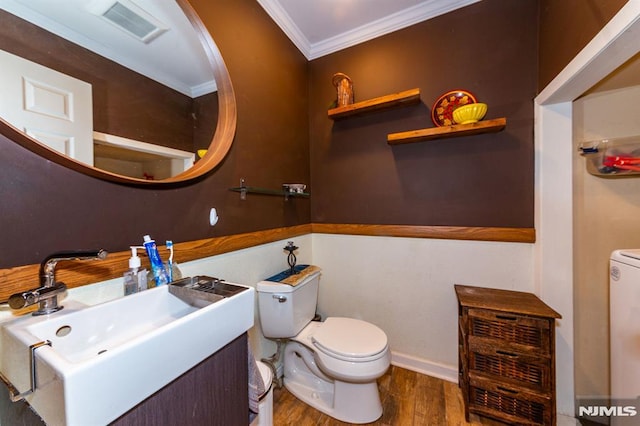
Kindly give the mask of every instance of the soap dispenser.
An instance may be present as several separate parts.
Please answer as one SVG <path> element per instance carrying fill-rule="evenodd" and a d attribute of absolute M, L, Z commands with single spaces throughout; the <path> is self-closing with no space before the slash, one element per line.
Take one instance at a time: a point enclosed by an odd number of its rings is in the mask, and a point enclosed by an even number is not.
<path fill-rule="evenodd" d="M 130 246 L 131 252 L 131 257 L 129 260 L 129 270 L 124 273 L 124 294 L 129 295 L 147 289 L 147 270 L 141 267 L 141 261 L 136 249 L 140 248 L 144 248 L 145 247 L 134 246 Z"/>

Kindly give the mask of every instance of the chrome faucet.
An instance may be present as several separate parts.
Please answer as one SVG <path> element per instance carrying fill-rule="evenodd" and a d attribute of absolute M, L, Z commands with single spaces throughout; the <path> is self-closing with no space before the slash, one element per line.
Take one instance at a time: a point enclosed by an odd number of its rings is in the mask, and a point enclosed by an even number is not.
<path fill-rule="evenodd" d="M 68 251 L 55 253 L 48 256 L 42 261 L 39 272 L 40 284 L 39 288 L 11 295 L 9 299 L 9 306 L 13 309 L 19 309 L 39 303 L 39 309 L 32 314 L 34 315 L 47 315 L 61 310 L 64 307 L 58 305 L 57 296 L 66 291 L 67 287 L 64 283 L 55 281 L 55 269 L 58 262 L 66 260 L 101 260 L 106 258 L 108 254 L 104 249 L 92 251 Z"/>

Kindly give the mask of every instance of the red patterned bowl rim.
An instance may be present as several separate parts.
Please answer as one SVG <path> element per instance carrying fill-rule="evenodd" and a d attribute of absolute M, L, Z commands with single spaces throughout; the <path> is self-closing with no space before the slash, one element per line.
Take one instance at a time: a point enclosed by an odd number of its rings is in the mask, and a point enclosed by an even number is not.
<path fill-rule="evenodd" d="M 448 91 L 441 95 L 432 106 L 431 117 L 434 124 L 439 127 L 456 124 L 453 118 L 453 110 L 460 106 L 477 103 L 477 98 L 469 91 L 462 89 L 457 89 Z M 464 104 L 459 102 L 465 100 Z M 446 100 L 446 105 L 441 105 L 445 102 Z"/>

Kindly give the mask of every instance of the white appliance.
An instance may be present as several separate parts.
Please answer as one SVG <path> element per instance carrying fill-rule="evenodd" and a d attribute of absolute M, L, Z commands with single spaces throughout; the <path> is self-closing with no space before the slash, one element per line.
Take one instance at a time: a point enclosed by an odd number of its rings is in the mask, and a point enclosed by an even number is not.
<path fill-rule="evenodd" d="M 612 253 L 610 261 L 610 344 L 611 392 L 612 404 L 616 404 L 615 399 L 634 399 L 640 396 L 640 249 L 638 250 L 617 250 Z"/>

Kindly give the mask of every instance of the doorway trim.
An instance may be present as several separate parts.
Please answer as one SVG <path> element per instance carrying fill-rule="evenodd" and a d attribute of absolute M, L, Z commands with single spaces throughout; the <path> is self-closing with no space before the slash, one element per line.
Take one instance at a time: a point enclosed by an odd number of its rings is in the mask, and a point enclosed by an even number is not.
<path fill-rule="evenodd" d="M 535 134 L 534 138 L 535 160 L 534 170 L 535 224 L 537 239 L 534 250 L 534 282 L 537 294 L 548 304 L 562 314 L 563 318 L 558 323 L 556 338 L 556 357 L 558 365 L 568 365 L 572 367 L 556 369 L 557 407 L 559 415 L 575 417 L 574 361 L 573 286 L 573 238 L 572 165 L 573 144 L 572 133 L 572 102 L 605 77 L 640 51 L 640 0 L 630 0 L 566 67 L 541 91 L 534 101 Z"/>

